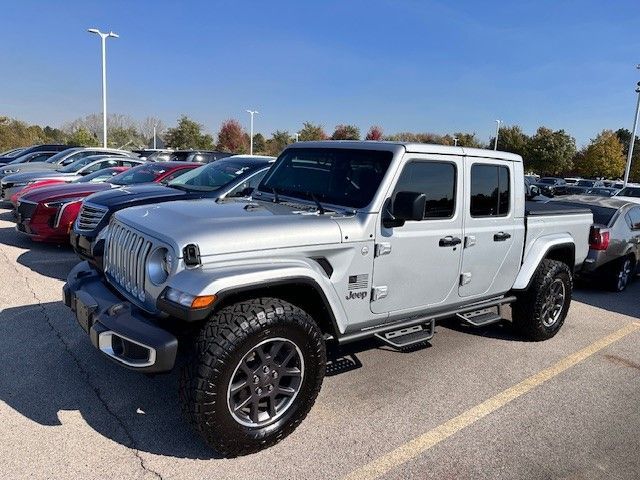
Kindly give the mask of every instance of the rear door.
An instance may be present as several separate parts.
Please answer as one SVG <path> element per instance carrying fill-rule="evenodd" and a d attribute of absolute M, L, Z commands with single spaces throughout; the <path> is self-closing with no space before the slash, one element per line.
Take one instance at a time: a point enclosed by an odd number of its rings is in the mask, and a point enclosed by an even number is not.
<path fill-rule="evenodd" d="M 523 219 L 515 219 L 514 197 L 515 187 L 512 162 L 503 160 L 465 157 L 465 174 L 467 189 L 465 193 L 466 202 L 464 216 L 464 245 L 459 290 L 460 297 L 487 297 L 504 293 L 510 289 L 517 274 L 520 264 L 521 246 L 523 245 L 524 229 Z"/>

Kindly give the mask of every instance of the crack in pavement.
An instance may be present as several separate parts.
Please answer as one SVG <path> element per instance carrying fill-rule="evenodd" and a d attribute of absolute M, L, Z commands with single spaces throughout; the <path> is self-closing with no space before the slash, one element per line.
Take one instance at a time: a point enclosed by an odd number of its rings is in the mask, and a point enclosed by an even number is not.
<path fill-rule="evenodd" d="M 22 274 L 4 251 L 0 250 L 7 262 L 13 269 L 24 281 L 29 291 L 32 295 L 41 311 L 50 329 L 62 344 L 64 349 L 69 355 L 85 378 L 87 384 L 94 393 L 99 401 L 107 412 L 113 418 L 124 433 L 127 439 L 129 444 L 124 446 L 129 448 L 138 461 L 142 470 L 155 476 L 158 480 L 164 480 L 161 474 L 147 466 L 141 455 L 140 451 L 137 447 L 133 436 L 122 419 L 110 408 L 106 400 L 103 396 L 98 386 L 94 385 L 91 380 L 89 371 L 83 366 L 80 360 L 68 343 L 65 340 L 63 335 L 54 326 L 51 318 L 41 300 L 38 296 L 35 290 L 31 285 L 27 276 Z"/>

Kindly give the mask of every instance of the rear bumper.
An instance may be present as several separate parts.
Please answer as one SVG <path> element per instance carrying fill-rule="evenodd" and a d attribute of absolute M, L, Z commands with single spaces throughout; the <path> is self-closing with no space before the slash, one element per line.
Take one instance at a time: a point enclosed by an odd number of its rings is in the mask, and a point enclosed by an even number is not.
<path fill-rule="evenodd" d="M 79 324 L 89 336 L 93 346 L 109 358 L 125 368 L 147 373 L 169 372 L 174 366 L 178 347 L 178 340 L 173 334 L 160 327 L 150 318 L 129 302 L 122 300 L 108 288 L 100 274 L 86 262 L 81 262 L 71 271 L 63 288 L 64 303 L 73 311 Z"/>

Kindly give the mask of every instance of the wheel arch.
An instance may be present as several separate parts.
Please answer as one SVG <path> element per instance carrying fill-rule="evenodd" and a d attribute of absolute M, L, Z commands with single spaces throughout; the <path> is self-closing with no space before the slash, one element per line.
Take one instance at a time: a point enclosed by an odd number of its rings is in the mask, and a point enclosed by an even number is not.
<path fill-rule="evenodd" d="M 513 290 L 527 290 L 531 283 L 539 266 L 543 260 L 547 259 L 559 261 L 566 264 L 572 272 L 576 269 L 575 260 L 575 244 L 572 237 L 568 235 L 555 235 L 552 237 L 544 237 L 537 239 L 529 249 L 527 254 L 524 259 L 519 273 L 513 285 Z"/>
<path fill-rule="evenodd" d="M 258 282 L 224 289 L 217 293 L 218 298 L 212 311 L 214 313 L 229 305 L 251 298 L 264 297 L 274 297 L 288 302 L 302 309 L 312 317 L 323 333 L 336 339 L 339 334 L 338 323 L 329 301 L 323 290 L 314 280 L 307 277 L 294 277 L 267 282 Z"/>

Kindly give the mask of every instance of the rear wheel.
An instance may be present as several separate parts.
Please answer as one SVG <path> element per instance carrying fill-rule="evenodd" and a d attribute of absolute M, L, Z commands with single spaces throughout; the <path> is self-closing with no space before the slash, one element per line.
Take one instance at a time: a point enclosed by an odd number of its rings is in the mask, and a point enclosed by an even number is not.
<path fill-rule="evenodd" d="M 635 268 L 635 264 L 634 260 L 630 255 L 613 263 L 609 269 L 608 276 L 608 286 L 610 290 L 617 292 L 624 291 L 630 282 L 632 280 Z"/>
<path fill-rule="evenodd" d="M 546 259 L 542 261 L 527 291 L 521 294 L 513 306 L 512 313 L 514 327 L 522 334 L 533 341 L 539 341 L 551 338 L 559 331 L 565 320 L 570 304 L 573 284 L 571 271 L 567 265 L 558 261 Z"/>
<path fill-rule="evenodd" d="M 294 430 L 305 417 L 315 401 L 323 380 L 326 361 L 325 345 L 320 329 L 307 313 L 295 306 L 276 298 L 258 298 L 237 303 L 224 308 L 207 322 L 198 336 L 193 359 L 183 368 L 180 385 L 180 395 L 183 411 L 191 424 L 212 448 L 227 456 L 235 456 L 250 453 L 275 444 Z"/>

